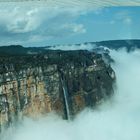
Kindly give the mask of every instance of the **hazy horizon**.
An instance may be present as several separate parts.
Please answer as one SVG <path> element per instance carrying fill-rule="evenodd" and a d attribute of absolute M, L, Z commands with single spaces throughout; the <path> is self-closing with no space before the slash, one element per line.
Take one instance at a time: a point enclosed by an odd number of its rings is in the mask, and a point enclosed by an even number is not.
<path fill-rule="evenodd" d="M 140 38 L 136 38 L 138 39 L 135 38 L 133 39 L 116 39 L 108 40 L 94 41 L 86 42 L 82 42 L 82 41 L 78 43 L 73 43 L 69 44 L 71 43 L 65 44 L 67 43 L 61 44 L 54 44 L 50 45 L 38 46 L 26 46 L 19 44 L 12 44 L 4 45 L 0 45 L 0 47 L 7 46 L 19 46 L 17 45 L 24 47 L 43 47 L 56 46 L 65 46 L 74 45 L 78 45 L 92 43 L 104 42 L 113 41 L 132 41 L 136 40 L 140 41 Z M 127 46 L 126 45 L 126 47 L 127 47 Z M 62 49 L 63 51 L 63 48 Z"/>

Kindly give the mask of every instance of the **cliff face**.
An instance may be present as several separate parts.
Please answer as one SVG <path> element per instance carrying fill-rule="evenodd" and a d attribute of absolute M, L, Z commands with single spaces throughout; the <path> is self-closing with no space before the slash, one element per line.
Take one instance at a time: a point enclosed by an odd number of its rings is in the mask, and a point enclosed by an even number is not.
<path fill-rule="evenodd" d="M 34 55 L 8 56 L 0 56 L 0 125 L 1 130 L 24 116 L 34 117 L 48 113 L 52 111 L 56 112 L 64 118 L 69 119 L 86 107 L 93 107 L 107 97 L 113 92 L 113 85 L 115 78 L 115 74 L 111 67 L 102 60 L 102 55 L 91 52 L 85 51 L 48 51 L 43 54 Z"/>

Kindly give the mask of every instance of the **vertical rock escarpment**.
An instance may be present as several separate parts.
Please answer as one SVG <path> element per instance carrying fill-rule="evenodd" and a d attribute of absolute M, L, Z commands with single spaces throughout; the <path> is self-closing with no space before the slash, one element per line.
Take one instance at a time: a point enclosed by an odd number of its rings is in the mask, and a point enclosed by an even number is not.
<path fill-rule="evenodd" d="M 115 74 L 111 67 L 102 60 L 102 55 L 91 52 L 85 51 L 48 51 L 42 54 L 34 55 L 20 55 L 0 56 L 0 128 L 1 130 L 24 116 L 34 117 L 48 113 L 52 111 L 56 112 L 64 118 L 69 119 L 82 110 L 86 107 L 93 107 L 107 97 L 109 97 L 113 91 L 113 85 L 115 78 Z"/>

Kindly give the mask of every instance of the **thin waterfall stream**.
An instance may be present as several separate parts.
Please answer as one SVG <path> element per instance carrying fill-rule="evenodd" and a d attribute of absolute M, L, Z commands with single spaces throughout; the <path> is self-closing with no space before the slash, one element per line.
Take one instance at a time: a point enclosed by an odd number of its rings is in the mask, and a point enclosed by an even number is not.
<path fill-rule="evenodd" d="M 61 77 L 62 88 L 63 90 L 64 100 L 66 108 L 66 115 L 68 120 L 70 120 L 71 119 L 70 114 L 70 112 L 68 100 L 68 93 L 66 85 L 63 79 Z"/>

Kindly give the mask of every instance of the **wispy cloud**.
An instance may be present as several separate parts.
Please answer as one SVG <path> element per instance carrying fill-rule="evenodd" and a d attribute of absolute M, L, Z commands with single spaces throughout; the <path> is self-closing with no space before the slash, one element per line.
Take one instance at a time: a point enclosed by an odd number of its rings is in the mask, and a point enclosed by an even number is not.
<path fill-rule="evenodd" d="M 120 11 L 119 11 L 115 14 L 114 19 L 110 21 L 110 24 L 114 24 L 120 22 L 126 25 L 131 25 L 133 22 L 130 11 L 122 10 Z"/>
<path fill-rule="evenodd" d="M 126 24 L 130 25 L 132 23 L 132 19 L 129 17 L 127 17 L 123 20 L 124 24 Z"/>

